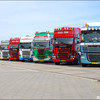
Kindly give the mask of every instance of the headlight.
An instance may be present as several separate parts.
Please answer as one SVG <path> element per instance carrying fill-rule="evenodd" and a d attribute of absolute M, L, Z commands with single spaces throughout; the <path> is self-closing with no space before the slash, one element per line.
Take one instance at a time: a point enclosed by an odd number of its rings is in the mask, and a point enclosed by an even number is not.
<path fill-rule="evenodd" d="M 69 57 L 74 58 L 74 56 L 71 56 Z"/>
<path fill-rule="evenodd" d="M 86 58 L 83 56 L 81 56 L 81 58 Z"/>
<path fill-rule="evenodd" d="M 53 56 L 53 58 L 56 58 L 56 56 Z"/>

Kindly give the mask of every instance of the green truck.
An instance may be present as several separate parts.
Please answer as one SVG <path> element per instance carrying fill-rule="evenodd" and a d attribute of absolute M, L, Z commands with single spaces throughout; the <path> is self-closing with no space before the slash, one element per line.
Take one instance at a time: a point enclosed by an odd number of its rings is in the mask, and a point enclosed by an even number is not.
<path fill-rule="evenodd" d="M 52 61 L 52 57 L 53 43 L 52 45 L 53 41 L 53 37 L 54 33 L 52 32 L 37 32 L 36 31 L 35 36 L 33 40 L 33 60 L 35 63 L 39 62 Z"/>

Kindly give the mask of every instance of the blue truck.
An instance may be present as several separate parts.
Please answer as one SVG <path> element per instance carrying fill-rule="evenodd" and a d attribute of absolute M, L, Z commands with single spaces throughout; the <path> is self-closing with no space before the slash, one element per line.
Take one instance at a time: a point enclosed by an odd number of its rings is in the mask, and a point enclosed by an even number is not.
<path fill-rule="evenodd" d="M 100 64 L 100 23 L 87 23 L 85 27 L 82 27 L 81 32 L 81 36 L 82 34 L 81 39 L 80 47 L 81 55 L 81 63 L 83 67 L 87 67 L 85 66 L 95 64 Z"/>

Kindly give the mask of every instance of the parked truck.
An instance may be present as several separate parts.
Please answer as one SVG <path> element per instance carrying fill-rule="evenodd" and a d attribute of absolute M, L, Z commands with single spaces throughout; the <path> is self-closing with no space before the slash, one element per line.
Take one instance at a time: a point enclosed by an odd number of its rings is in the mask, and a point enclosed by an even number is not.
<path fill-rule="evenodd" d="M 82 27 L 81 31 L 82 35 L 81 44 L 80 43 L 81 49 L 81 62 L 83 67 L 87 66 L 88 65 L 96 64 L 100 64 L 100 23 L 87 23 L 86 26 Z"/>
<path fill-rule="evenodd" d="M 53 47 L 52 43 L 53 37 L 53 32 L 36 32 L 35 35 L 33 42 L 33 61 L 36 62 L 53 61 L 52 60 L 52 53 Z"/>
<path fill-rule="evenodd" d="M 20 38 L 19 51 L 19 60 L 23 61 L 28 60 L 29 61 L 33 61 L 32 56 L 33 58 L 33 47 L 32 49 L 33 40 L 34 36 L 30 36 L 28 35 L 24 37 L 22 37 Z"/>
<path fill-rule="evenodd" d="M 0 59 L 8 59 L 8 54 L 9 56 L 8 52 L 8 48 L 9 40 L 3 40 L 5 41 L 1 41 L 0 48 Z"/>
<path fill-rule="evenodd" d="M 81 29 L 79 28 L 66 27 L 62 27 L 60 28 L 55 28 L 54 32 L 53 47 L 53 62 L 57 65 L 63 62 L 71 63 L 75 64 L 79 64 L 80 62 L 80 46 L 79 44 L 81 40 Z"/>
<path fill-rule="evenodd" d="M 11 38 L 9 42 L 9 60 L 19 60 L 19 50 L 20 38 Z"/>

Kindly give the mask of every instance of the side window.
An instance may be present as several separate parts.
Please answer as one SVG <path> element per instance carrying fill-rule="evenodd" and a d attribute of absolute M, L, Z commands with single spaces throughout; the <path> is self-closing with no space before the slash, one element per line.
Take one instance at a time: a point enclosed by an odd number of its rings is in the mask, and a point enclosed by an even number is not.
<path fill-rule="evenodd" d="M 77 36 L 78 40 L 79 38 L 79 33 Z"/>
<path fill-rule="evenodd" d="M 50 47 L 53 48 L 52 39 L 50 42 Z"/>
<path fill-rule="evenodd" d="M 77 34 L 77 36 L 75 38 L 75 43 L 76 45 L 78 41 L 79 43 L 79 34 Z"/>

